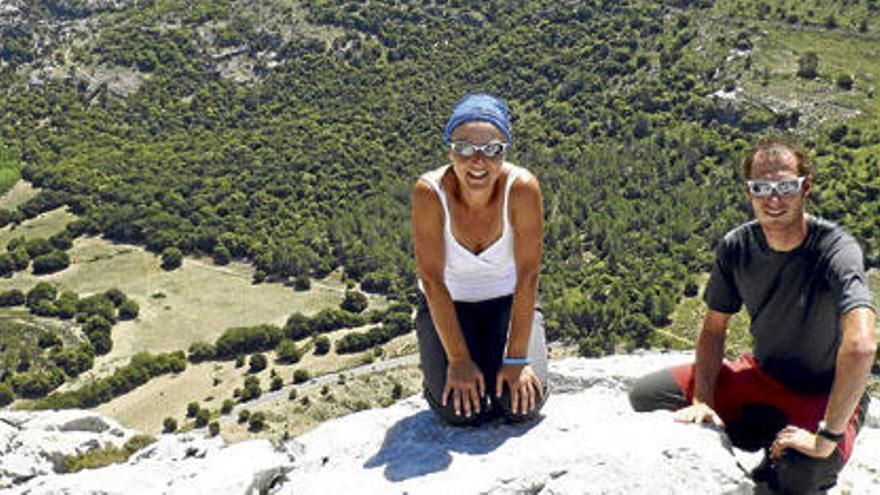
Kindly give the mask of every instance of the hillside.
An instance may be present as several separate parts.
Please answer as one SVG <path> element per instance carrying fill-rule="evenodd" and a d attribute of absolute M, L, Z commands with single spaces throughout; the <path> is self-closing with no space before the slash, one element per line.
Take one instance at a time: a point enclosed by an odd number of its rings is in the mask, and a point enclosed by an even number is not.
<path fill-rule="evenodd" d="M 612 0 L 503 2 L 276 0 L 16 0 L 0 6 L 0 191 L 19 174 L 37 189 L 0 206 L 3 288 L 28 290 L 36 281 L 60 281 L 62 291 L 93 295 L 125 281 L 76 284 L 77 274 L 108 263 L 107 252 L 152 268 L 187 255 L 180 278 L 191 268 L 243 273 L 257 286 L 210 285 L 224 294 L 178 286 L 160 290 L 137 282 L 125 287 L 144 310 L 140 328 L 123 322 L 112 331 L 139 330 L 118 340 L 105 374 L 138 350 L 181 352 L 200 338 L 211 343 L 230 325 L 278 324 L 294 310 L 264 297 L 269 292 L 286 301 L 291 289 L 333 275 L 341 284 L 412 305 L 416 296 L 408 214 L 410 187 L 420 172 L 442 163 L 441 130 L 453 102 L 466 91 L 485 90 L 504 96 L 513 108 L 514 143 L 511 160 L 536 172 L 545 192 L 545 250 L 541 288 L 549 338 L 577 347 L 582 355 L 600 355 L 642 347 L 680 345 L 689 332 L 676 327 L 679 304 L 689 304 L 712 259 L 712 248 L 723 233 L 750 216 L 740 185 L 739 159 L 758 135 L 773 131 L 794 133 L 816 162 L 817 186 L 810 210 L 845 225 L 862 242 L 869 267 L 880 266 L 880 134 L 876 79 L 880 74 L 880 7 L 873 1 L 833 4 L 819 0 L 769 3 L 749 0 Z M 223 322 L 190 310 L 166 324 L 165 307 L 188 308 L 197 303 L 247 307 L 252 313 Z M 373 335 L 349 339 L 362 351 L 395 335 L 385 313 Z M 11 381 L 23 359 L 4 349 L 1 381 Z M 67 347 L 83 340 L 78 324 L 70 324 Z M 23 253 L 21 236 L 34 240 L 33 253 Z M 177 284 L 177 277 L 162 275 L 162 284 Z M 409 328 L 398 318 L 395 332 Z M 168 303 L 159 294 L 182 298 Z M 289 337 L 310 337 L 293 329 Z"/>

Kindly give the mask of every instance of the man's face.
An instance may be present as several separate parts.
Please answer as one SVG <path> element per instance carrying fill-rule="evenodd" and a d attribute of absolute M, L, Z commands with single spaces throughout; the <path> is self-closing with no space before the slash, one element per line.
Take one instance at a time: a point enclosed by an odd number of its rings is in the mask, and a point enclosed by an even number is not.
<path fill-rule="evenodd" d="M 746 191 L 750 198 L 757 219 L 764 229 L 782 229 L 789 228 L 803 221 L 805 199 L 810 190 L 812 183 L 812 179 L 809 175 L 803 181 L 800 189 L 789 195 L 782 195 L 778 189 L 785 189 L 779 185 L 768 196 L 760 197 L 747 185 Z M 794 180 L 798 179 L 797 160 L 794 154 L 786 149 L 760 152 L 752 164 L 750 181 L 771 181 L 775 183 Z"/>

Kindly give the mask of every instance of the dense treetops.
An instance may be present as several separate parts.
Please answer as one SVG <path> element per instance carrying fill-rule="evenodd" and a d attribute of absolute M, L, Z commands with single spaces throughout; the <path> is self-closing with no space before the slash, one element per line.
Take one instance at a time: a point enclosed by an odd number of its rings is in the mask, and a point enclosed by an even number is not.
<path fill-rule="evenodd" d="M 139 89 L 122 98 L 105 86 L 59 81 L 9 90 L 0 101 L 0 139 L 22 152 L 23 176 L 46 190 L 28 212 L 65 203 L 81 217 L 74 234 L 98 233 L 117 241 L 142 244 L 162 256 L 165 267 L 172 270 L 185 252 L 211 255 L 218 264 L 235 258 L 252 261 L 261 276 L 303 281 L 341 267 L 364 288 L 415 302 L 416 292 L 409 228 L 409 194 L 415 176 L 443 162 L 439 136 L 448 111 L 462 93 L 481 89 L 507 98 L 514 113 L 514 145 L 509 159 L 534 171 L 543 184 L 546 206 L 546 244 L 541 289 L 550 337 L 580 341 L 586 354 L 649 342 L 653 328 L 665 325 L 675 303 L 711 261 L 714 242 L 749 215 L 736 165 L 756 134 L 796 122 L 797 115 L 748 106 L 736 107 L 709 96 L 727 85 L 722 77 L 738 66 L 726 60 L 730 49 L 749 49 L 761 2 L 627 1 L 420 2 L 303 0 L 296 10 L 271 2 L 169 0 L 94 14 L 97 27 L 69 52 L 69 65 L 124 67 L 141 75 Z M 812 150 L 824 157 L 815 210 L 849 227 L 864 243 L 869 263 L 879 263 L 877 175 L 868 173 L 880 142 L 875 128 L 853 125 L 831 134 L 824 128 L 807 137 Z M 257 347 L 275 347 L 284 334 L 292 339 L 326 330 L 289 323 L 284 330 L 266 328 Z M 27 24 L 2 56 L 7 61 L 28 59 L 26 39 L 41 36 L 40 26 Z M 742 30 L 718 34 L 704 26 L 737 9 Z M 234 61 L 249 63 L 244 80 L 222 76 Z M 216 353 L 232 356 L 241 350 L 217 341 Z M 330 329 L 349 315 L 322 315 Z M 50 269 L 64 261 L 56 254 L 39 265 Z M 0 76 L 16 88 L 12 64 Z M 834 13 L 837 19 L 857 18 L 843 6 Z M 801 23 L 818 17 L 797 6 Z M 858 11 L 875 16 L 874 1 Z"/>

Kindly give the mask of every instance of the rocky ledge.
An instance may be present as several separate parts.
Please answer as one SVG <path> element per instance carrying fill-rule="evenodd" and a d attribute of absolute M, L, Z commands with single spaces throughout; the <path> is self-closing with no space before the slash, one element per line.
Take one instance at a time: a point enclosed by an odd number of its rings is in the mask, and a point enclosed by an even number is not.
<path fill-rule="evenodd" d="M 760 460 L 760 455 L 731 448 L 724 433 L 708 427 L 676 424 L 668 412 L 637 414 L 630 410 L 625 391 L 635 378 L 656 368 L 692 359 L 690 354 L 649 354 L 593 359 L 568 359 L 551 363 L 552 396 L 545 406 L 543 417 L 533 423 L 516 425 L 499 423 L 476 429 L 458 429 L 439 424 L 420 397 L 411 397 L 388 408 L 365 411 L 325 423 L 313 431 L 277 446 L 261 439 L 225 446 L 217 439 L 206 439 L 203 434 L 167 435 L 133 455 L 127 463 L 71 474 L 55 474 L 50 460 L 61 451 L 53 446 L 74 444 L 80 449 L 104 442 L 120 444 L 131 434 L 104 418 L 83 411 L 74 425 L 106 425 L 93 427 L 94 443 L 83 439 L 84 428 L 70 427 L 71 413 L 45 413 L 24 421 L 28 413 L 0 412 L 0 482 L 18 494 L 140 493 L 283 494 L 369 493 L 384 494 L 426 493 L 549 494 L 601 493 L 606 494 L 672 493 L 751 494 L 756 489 L 747 474 Z M 880 411 L 874 407 L 848 464 L 832 493 L 880 493 Z"/>

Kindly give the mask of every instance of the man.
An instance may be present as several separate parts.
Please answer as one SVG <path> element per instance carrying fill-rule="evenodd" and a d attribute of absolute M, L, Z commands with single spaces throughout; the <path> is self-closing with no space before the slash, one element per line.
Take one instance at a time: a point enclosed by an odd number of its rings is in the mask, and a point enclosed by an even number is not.
<path fill-rule="evenodd" d="M 754 479 L 781 493 L 817 493 L 833 486 L 852 449 L 854 439 L 866 412 L 865 386 L 876 352 L 875 310 L 865 274 L 862 253 L 856 241 L 838 225 L 806 214 L 804 205 L 814 183 L 808 158 L 792 144 L 772 137 L 759 142 L 742 161 L 747 193 L 757 218 L 729 232 L 721 241 L 704 297 L 708 307 L 697 343 L 695 363 L 662 370 L 638 379 L 629 394 L 634 410 L 673 409 L 679 422 L 710 423 L 725 428 L 736 446 L 753 450 L 766 448 L 764 462 L 751 473 Z M 754 355 L 745 355 L 730 363 L 722 360 L 728 321 L 744 304 L 749 313 Z"/>

